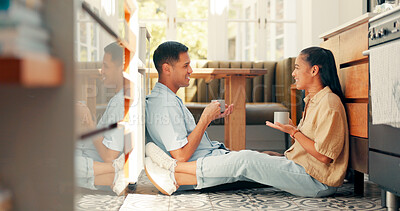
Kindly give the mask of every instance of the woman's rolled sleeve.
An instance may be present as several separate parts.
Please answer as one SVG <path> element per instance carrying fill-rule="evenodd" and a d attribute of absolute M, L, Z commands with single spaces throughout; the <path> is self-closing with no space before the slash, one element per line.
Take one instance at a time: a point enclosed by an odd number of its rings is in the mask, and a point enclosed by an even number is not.
<path fill-rule="evenodd" d="M 334 160 L 339 156 L 342 151 L 345 139 L 345 129 L 343 123 L 343 119 L 342 115 L 338 112 L 333 110 L 329 110 L 324 114 L 324 118 L 321 118 L 322 121 L 318 122 L 315 133 L 316 134 L 315 143 L 315 147 L 318 152 Z"/>

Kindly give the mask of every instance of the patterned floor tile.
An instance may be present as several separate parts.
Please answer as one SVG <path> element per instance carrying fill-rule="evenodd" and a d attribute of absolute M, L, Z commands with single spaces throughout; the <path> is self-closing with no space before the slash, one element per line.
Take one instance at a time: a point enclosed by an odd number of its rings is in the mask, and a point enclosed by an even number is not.
<path fill-rule="evenodd" d="M 292 195 L 288 193 L 279 189 L 273 187 L 269 187 L 267 188 L 260 188 L 250 189 L 245 192 L 246 194 L 255 195 L 262 195 L 270 197 L 287 197 Z"/>
<path fill-rule="evenodd" d="M 129 194 L 126 198 L 122 206 L 121 207 L 120 211 L 136 211 L 134 210 L 141 211 L 153 210 L 156 211 L 167 211 L 170 205 L 170 198 L 169 196 L 161 195 L 157 195 L 137 194 Z"/>
<path fill-rule="evenodd" d="M 248 196 L 251 198 L 255 205 L 257 207 L 261 210 L 300 210 L 300 209 L 294 202 L 290 200 L 289 195 L 289 193 L 288 193 L 272 187 L 270 188 L 265 188 L 253 189 L 248 192 Z"/>
<path fill-rule="evenodd" d="M 382 208 L 380 198 L 362 197 L 335 197 L 335 200 L 337 200 L 336 204 L 339 209 L 352 210 L 385 210 L 385 208 Z"/>
<path fill-rule="evenodd" d="M 297 197 L 293 197 L 291 200 L 299 207 L 302 209 L 309 210 L 313 209 L 314 210 L 338 210 L 339 208 L 338 200 L 334 198 L 328 198 L 330 197 L 324 198 L 309 198 Z"/>
<path fill-rule="evenodd" d="M 148 178 L 144 171 L 143 171 L 141 175 L 139 177 L 137 184 L 136 189 L 134 192 L 134 193 L 141 194 L 147 194 L 152 195 L 161 194 L 158 190 L 151 182 Z"/>
<path fill-rule="evenodd" d="M 75 201 L 75 210 L 78 211 L 85 211 L 89 210 L 93 211 L 98 210 L 116 211 L 120 208 L 124 201 L 125 197 L 123 196 L 106 195 L 102 194 L 84 194 L 86 195 L 82 195 L 76 196 Z"/>
<path fill-rule="evenodd" d="M 212 205 L 209 197 L 207 193 L 202 193 L 187 191 L 183 191 L 176 194 L 173 194 L 170 198 L 170 205 L 169 209 L 172 210 L 213 210 Z"/>
<path fill-rule="evenodd" d="M 217 192 L 213 193 L 209 193 L 210 200 L 214 210 L 228 210 L 226 209 L 233 210 L 258 210 L 257 205 L 256 207 L 254 203 L 255 201 L 250 198 L 247 194 L 240 193 L 224 192 Z"/>
<path fill-rule="evenodd" d="M 380 189 L 374 184 L 370 182 L 365 182 L 365 196 L 363 197 L 354 195 L 354 184 L 350 183 L 346 183 L 338 189 L 337 193 L 331 197 L 321 198 L 310 198 L 298 197 L 272 187 L 268 187 L 212 192 L 186 191 L 177 192 L 169 197 L 161 194 L 151 183 L 144 173 L 140 178 L 135 191 L 136 195 L 128 195 L 132 200 L 126 200 L 126 204 L 121 211 L 132 210 L 209 210 L 227 210 L 231 211 L 238 210 L 312 210 L 320 211 L 329 210 L 386 210 L 380 207 Z M 86 202 L 86 207 L 91 204 L 98 202 Z M 96 211 L 101 209 L 92 209 Z"/>
<path fill-rule="evenodd" d="M 380 198 L 352 197 L 330 197 L 326 198 L 294 198 L 292 199 L 300 208 L 305 209 L 309 209 L 322 210 L 320 209 L 329 210 L 383 210 L 380 204 Z"/>

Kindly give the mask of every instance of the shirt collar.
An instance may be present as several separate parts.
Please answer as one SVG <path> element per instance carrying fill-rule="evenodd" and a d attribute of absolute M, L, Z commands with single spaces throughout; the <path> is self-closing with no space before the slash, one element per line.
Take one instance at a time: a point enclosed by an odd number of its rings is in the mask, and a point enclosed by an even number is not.
<path fill-rule="evenodd" d="M 311 98 L 310 97 L 308 94 L 304 99 L 304 101 L 306 104 L 309 100 L 312 103 L 318 103 L 326 94 L 331 93 L 332 93 L 331 88 L 330 90 L 329 86 L 325 86 L 324 88 L 317 93 Z"/>
<path fill-rule="evenodd" d="M 159 82 L 158 81 L 153 89 L 153 91 L 160 92 L 160 93 L 163 92 L 167 92 L 168 95 L 171 95 L 177 98 L 182 102 L 181 98 L 179 97 L 171 90 L 166 86 L 163 84 Z"/>

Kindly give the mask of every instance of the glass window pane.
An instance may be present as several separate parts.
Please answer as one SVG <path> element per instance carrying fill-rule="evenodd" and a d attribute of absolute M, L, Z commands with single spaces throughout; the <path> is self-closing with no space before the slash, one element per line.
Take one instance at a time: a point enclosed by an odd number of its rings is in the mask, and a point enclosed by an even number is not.
<path fill-rule="evenodd" d="M 296 41 L 297 37 L 296 32 L 296 23 L 268 23 L 267 26 L 267 34 L 268 36 L 266 49 L 267 51 L 267 60 L 278 60 L 284 58 L 297 56 L 297 52 Z"/>
<path fill-rule="evenodd" d="M 228 14 L 228 18 L 231 19 L 236 19 L 240 17 L 240 11 L 239 13 L 240 5 L 234 2 L 232 2 L 230 1 Z"/>
<path fill-rule="evenodd" d="M 202 1 L 194 0 L 177 0 L 177 16 L 178 18 L 189 19 L 206 19 L 208 16 L 208 2 L 210 1 L 200 0 Z"/>
<path fill-rule="evenodd" d="M 79 24 L 80 42 L 85 43 L 87 42 L 87 26 L 86 22 L 80 22 Z"/>
<path fill-rule="evenodd" d="M 275 50 L 276 48 L 275 56 L 276 60 L 280 60 L 284 58 L 284 42 L 283 37 L 279 37 L 281 38 L 276 39 L 276 45 Z"/>
<path fill-rule="evenodd" d="M 118 18 L 121 19 L 125 19 L 124 6 L 124 0 L 118 0 L 118 11 L 119 9 L 118 14 Z"/>
<path fill-rule="evenodd" d="M 276 35 L 278 36 L 282 36 L 284 31 L 283 27 L 284 25 L 284 23 L 278 23 L 274 24 L 276 28 Z"/>
<path fill-rule="evenodd" d="M 97 31 L 98 27 L 97 25 L 93 23 L 89 23 L 90 29 L 91 34 L 90 35 L 91 44 L 93 47 L 97 47 L 98 45 L 98 41 L 97 37 L 98 35 Z"/>
<path fill-rule="evenodd" d="M 208 40 L 207 31 L 207 23 L 205 22 L 185 22 L 181 23 L 178 23 L 177 40 L 182 43 L 189 47 L 189 52 L 191 59 L 206 59 L 207 57 L 207 46 Z"/>
<path fill-rule="evenodd" d="M 228 22 L 228 54 L 230 60 L 244 60 L 246 61 L 255 60 L 256 50 L 256 37 L 255 33 L 256 33 L 255 29 L 256 23 L 252 22 Z"/>
<path fill-rule="evenodd" d="M 266 12 L 268 21 L 270 19 L 271 19 L 272 12 L 271 11 L 271 1 L 273 0 L 267 0 L 267 5 Z"/>
<path fill-rule="evenodd" d="M 150 44 L 150 63 L 152 63 L 152 58 L 155 50 L 162 42 L 166 41 L 166 23 L 154 22 L 149 22 L 145 24 L 147 29 L 151 35 Z M 148 60 L 146 63 L 149 62 Z"/>
<path fill-rule="evenodd" d="M 284 7 L 283 0 L 276 0 L 276 19 L 284 19 L 284 9 L 285 9 Z"/>
<path fill-rule="evenodd" d="M 229 0 L 229 6 L 228 15 L 228 19 L 255 19 L 257 16 L 257 8 L 256 10 L 257 1 L 253 0 L 249 1 L 231 0 Z"/>
<path fill-rule="evenodd" d="M 167 18 L 166 11 L 166 0 L 138 0 L 139 10 L 139 19 L 165 19 Z"/>
<path fill-rule="evenodd" d="M 79 20 L 83 20 L 88 19 L 88 15 L 84 12 L 81 10 L 79 10 L 78 13 L 77 19 Z"/>
<path fill-rule="evenodd" d="M 228 60 L 235 60 L 236 58 L 236 37 L 232 37 L 228 39 Z"/>
<path fill-rule="evenodd" d="M 80 61 L 87 61 L 87 55 L 88 51 L 87 47 L 83 46 L 80 46 Z"/>
<path fill-rule="evenodd" d="M 97 57 L 98 53 L 97 55 L 97 50 L 92 50 L 91 55 L 91 61 L 95 61 L 98 60 L 98 55 Z"/>

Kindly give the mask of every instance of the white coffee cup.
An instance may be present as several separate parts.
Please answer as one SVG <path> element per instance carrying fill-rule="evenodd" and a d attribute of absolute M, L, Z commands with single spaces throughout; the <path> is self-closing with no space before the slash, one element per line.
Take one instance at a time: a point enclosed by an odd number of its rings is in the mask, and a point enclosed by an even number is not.
<path fill-rule="evenodd" d="M 221 111 L 219 112 L 223 113 L 225 110 L 225 100 L 221 99 L 216 99 L 218 100 L 213 100 L 210 102 L 219 102 L 220 103 Z"/>
<path fill-rule="evenodd" d="M 274 112 L 274 123 L 278 122 L 282 124 L 289 124 L 289 112 Z"/>

